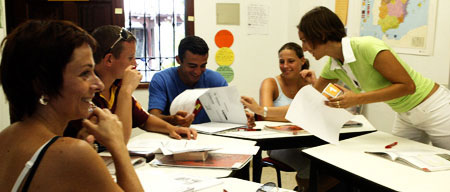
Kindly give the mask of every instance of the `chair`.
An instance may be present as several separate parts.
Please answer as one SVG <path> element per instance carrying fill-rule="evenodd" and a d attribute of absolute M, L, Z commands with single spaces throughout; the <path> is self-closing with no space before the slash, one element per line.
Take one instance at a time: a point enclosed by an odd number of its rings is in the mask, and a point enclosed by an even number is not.
<path fill-rule="evenodd" d="M 280 171 L 289 172 L 293 172 L 297 171 L 295 170 L 291 167 L 281 162 L 276 160 L 269 157 L 267 157 L 262 159 L 262 167 L 271 167 L 275 168 L 277 176 L 277 179 L 278 187 L 281 188 L 281 176 Z"/>

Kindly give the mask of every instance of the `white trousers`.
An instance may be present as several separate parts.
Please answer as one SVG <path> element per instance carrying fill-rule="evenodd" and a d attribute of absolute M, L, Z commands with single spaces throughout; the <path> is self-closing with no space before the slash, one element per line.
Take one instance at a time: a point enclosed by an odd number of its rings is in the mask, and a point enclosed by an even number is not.
<path fill-rule="evenodd" d="M 407 112 L 397 114 L 392 132 L 395 135 L 428 144 L 431 140 L 432 145 L 438 147 L 450 150 L 450 91 L 441 85 L 436 92 L 423 102 Z"/>

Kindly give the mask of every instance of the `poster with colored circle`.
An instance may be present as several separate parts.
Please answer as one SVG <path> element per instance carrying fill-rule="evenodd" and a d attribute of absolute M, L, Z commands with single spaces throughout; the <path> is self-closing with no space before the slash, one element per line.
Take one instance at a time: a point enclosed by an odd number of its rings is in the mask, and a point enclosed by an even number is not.
<path fill-rule="evenodd" d="M 234 72 L 231 67 L 227 66 L 220 66 L 216 71 L 222 75 L 225 79 L 228 82 L 226 83 L 230 83 L 234 78 Z"/>
<path fill-rule="evenodd" d="M 216 63 L 220 66 L 230 66 L 234 61 L 234 53 L 231 49 L 226 47 L 221 47 L 216 53 L 215 57 Z"/>
<path fill-rule="evenodd" d="M 231 32 L 227 30 L 220 30 L 220 31 L 216 33 L 215 37 L 215 41 L 216 45 L 220 48 L 225 47 L 231 47 L 233 43 L 234 39 L 234 38 Z"/>

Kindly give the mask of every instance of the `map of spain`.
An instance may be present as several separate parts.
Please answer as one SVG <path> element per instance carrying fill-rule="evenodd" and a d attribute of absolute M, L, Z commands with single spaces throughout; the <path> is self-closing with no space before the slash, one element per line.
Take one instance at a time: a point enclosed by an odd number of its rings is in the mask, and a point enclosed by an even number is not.
<path fill-rule="evenodd" d="M 399 28 L 400 23 L 403 23 L 405 15 L 407 14 L 407 12 L 406 8 L 408 0 L 393 0 L 395 1 L 387 0 L 383 0 L 379 9 L 380 13 L 379 16 L 378 25 L 380 25 L 384 33 L 389 29 Z"/>
<path fill-rule="evenodd" d="M 430 26 L 430 19 L 434 20 L 433 13 L 435 16 L 435 12 L 431 13 L 430 10 L 436 10 L 434 9 L 430 9 L 431 6 L 435 7 L 436 3 L 430 3 L 437 0 L 362 0 L 360 36 L 373 36 L 383 40 L 393 47 L 412 49 L 427 49 L 427 44 L 429 36 L 434 30 L 434 23 Z M 426 51 L 422 51 L 424 54 Z"/>

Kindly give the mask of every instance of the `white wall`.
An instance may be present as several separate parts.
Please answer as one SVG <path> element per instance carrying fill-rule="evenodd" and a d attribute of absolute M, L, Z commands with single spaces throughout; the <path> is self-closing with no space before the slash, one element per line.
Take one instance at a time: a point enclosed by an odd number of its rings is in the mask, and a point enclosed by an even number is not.
<path fill-rule="evenodd" d="M 217 48 L 214 42 L 214 36 L 220 29 L 228 29 L 233 33 L 235 40 L 231 48 L 235 54 L 235 61 L 231 66 L 235 73 L 235 77 L 231 84 L 237 86 L 241 94 L 259 98 L 259 88 L 261 81 L 265 78 L 279 74 L 277 59 L 277 51 L 284 43 L 291 41 L 299 43 L 296 27 L 302 15 L 314 7 L 322 5 L 334 10 L 334 1 L 324 0 L 282 0 L 276 1 L 270 0 L 270 21 L 269 25 L 270 31 L 267 36 L 259 35 L 249 36 L 246 29 L 247 19 L 247 9 L 248 0 L 195 0 L 195 34 L 205 39 L 211 49 L 207 67 L 214 70 L 218 67 L 214 59 Z M 445 20 L 450 17 L 450 1 L 439 1 L 438 5 L 434 46 L 434 53 L 430 56 L 420 56 L 401 54 L 399 55 L 416 70 L 426 76 L 441 84 L 448 84 L 450 80 L 449 76 L 450 68 L 450 40 L 448 36 L 450 32 L 450 25 Z M 377 103 L 364 106 L 365 114 L 371 123 L 378 129 L 390 132 L 395 113 L 384 103 Z M 240 3 L 241 26 L 215 25 L 215 4 L 220 2 L 235 3 Z M 348 31 L 348 36 L 358 36 L 361 0 L 349 0 Z M 0 127 L 5 127 L 9 122 L 7 106 L 4 102 L 3 94 L 0 94 Z M 137 90 L 134 95 L 141 103 L 147 109 L 148 95 L 148 90 Z M 317 61 L 307 52 L 306 56 L 310 61 L 313 69 L 320 72 L 326 59 Z"/>

